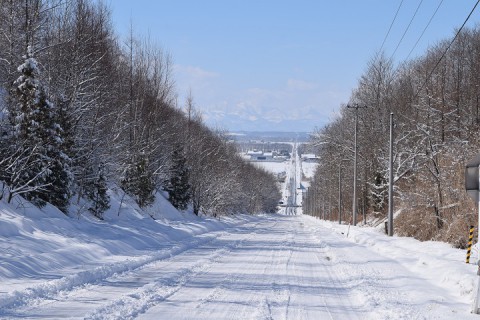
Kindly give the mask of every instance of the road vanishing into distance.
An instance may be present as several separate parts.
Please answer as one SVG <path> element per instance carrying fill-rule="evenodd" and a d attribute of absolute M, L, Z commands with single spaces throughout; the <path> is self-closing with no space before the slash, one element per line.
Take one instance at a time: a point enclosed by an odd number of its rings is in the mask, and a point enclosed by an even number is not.
<path fill-rule="evenodd" d="M 27 299 L 5 304 L 1 319 L 169 319 L 296 319 L 429 319 L 423 316 L 433 311 L 416 304 L 419 299 L 434 296 L 435 288 L 424 293 L 425 282 L 409 271 L 397 261 L 372 250 L 367 246 L 354 243 L 343 234 L 322 226 L 314 218 L 302 215 L 280 215 L 274 214 L 261 217 L 220 231 L 208 232 L 190 239 L 158 249 L 162 254 L 144 264 L 137 265 L 123 272 L 95 275 L 94 281 L 86 274 L 71 274 L 76 279 L 74 284 L 55 294 L 45 295 L 42 290 L 48 290 L 48 284 L 30 293 Z M 440 304 L 434 303 L 432 308 L 440 308 Z M 442 315 L 440 310 L 435 314 Z"/>
<path fill-rule="evenodd" d="M 38 283 L 30 289 L 11 294 L 9 299 L 0 302 L 0 319 L 186 319 L 206 320 L 219 319 L 408 319 L 449 319 L 458 316 L 449 309 L 449 302 L 459 298 L 446 295 L 433 284 L 418 276 L 397 259 L 376 250 L 368 240 L 363 242 L 316 219 L 297 212 L 295 196 L 300 178 L 300 162 L 295 145 L 287 180 L 288 205 L 277 214 L 265 215 L 237 221 L 220 230 L 206 232 L 169 242 L 141 257 L 116 257 L 115 266 L 84 266 L 62 278 Z M 459 317 L 465 320 L 465 312 Z"/>

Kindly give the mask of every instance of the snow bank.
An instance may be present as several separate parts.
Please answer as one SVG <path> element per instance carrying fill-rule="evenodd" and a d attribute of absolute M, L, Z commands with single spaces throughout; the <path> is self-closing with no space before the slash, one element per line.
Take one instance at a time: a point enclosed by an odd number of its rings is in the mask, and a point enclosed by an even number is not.
<path fill-rule="evenodd" d="M 255 218 L 250 216 L 216 219 L 205 217 L 198 217 L 189 212 L 178 212 L 161 194 L 157 195 L 155 203 L 145 210 L 140 209 L 129 196 L 124 196 L 122 192 L 110 190 L 111 208 L 105 213 L 103 221 L 96 219 L 80 206 L 72 206 L 72 211 L 81 214 L 70 218 L 50 205 L 39 209 L 19 197 L 14 198 L 10 205 L 0 200 L 0 289 L 0 310 L 28 304 L 37 299 L 43 299 L 74 287 L 96 282 L 118 273 L 122 273 L 179 253 L 191 247 L 211 240 L 212 235 L 201 237 L 204 233 L 220 230 Z"/>
<path fill-rule="evenodd" d="M 473 301 L 476 287 L 476 281 L 478 281 L 476 261 L 480 259 L 477 247 L 473 247 L 470 264 L 465 264 L 466 251 L 454 248 L 450 244 L 432 241 L 426 242 L 421 242 L 413 238 L 392 236 L 394 237 L 389 237 L 384 234 L 382 228 L 362 227 L 353 227 L 346 225 L 340 225 L 336 223 L 328 221 L 318 220 L 312 217 L 308 217 L 308 219 L 314 220 L 322 226 L 331 229 L 340 234 L 350 241 L 367 247 L 383 256 L 397 260 L 404 267 L 416 275 L 447 292 L 452 296 L 460 298 L 464 301 Z"/>

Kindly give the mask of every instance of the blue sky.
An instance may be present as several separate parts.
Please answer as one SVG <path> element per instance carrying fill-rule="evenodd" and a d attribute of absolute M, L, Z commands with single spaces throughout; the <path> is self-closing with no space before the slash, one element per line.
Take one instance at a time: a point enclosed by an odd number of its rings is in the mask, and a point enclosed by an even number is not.
<path fill-rule="evenodd" d="M 132 21 L 135 34 L 142 36 L 147 35 L 172 56 L 179 105 L 184 104 L 185 97 L 191 88 L 196 107 L 202 112 L 205 122 L 212 127 L 230 130 L 279 131 L 311 131 L 316 127 L 321 127 L 332 119 L 342 103 L 347 103 L 351 93 L 369 61 L 380 48 L 400 4 L 402 0 L 255 0 L 110 0 L 109 4 L 115 28 L 120 36 L 126 37 Z M 431 45 L 454 35 L 454 30 L 462 24 L 478 0 L 404 0 L 383 48 L 387 57 L 392 56 L 396 63 L 405 60 L 440 2 L 441 6 L 410 58 L 420 55 Z M 470 19 L 467 26 L 475 26 L 480 20 L 480 5 Z M 418 6 L 418 11 L 402 41 L 400 41 Z M 399 42 L 398 50 L 393 54 Z"/>

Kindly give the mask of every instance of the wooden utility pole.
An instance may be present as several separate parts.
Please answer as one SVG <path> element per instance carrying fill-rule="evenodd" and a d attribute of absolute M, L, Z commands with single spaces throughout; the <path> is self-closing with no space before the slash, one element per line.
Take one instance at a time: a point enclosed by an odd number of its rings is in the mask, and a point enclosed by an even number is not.
<path fill-rule="evenodd" d="M 393 121 L 393 113 L 391 113 L 390 116 L 390 141 L 389 146 L 390 144 L 389 155 L 389 183 L 388 206 L 388 234 L 389 236 L 393 236 L 393 183 L 394 185 L 393 176 Z"/>
<path fill-rule="evenodd" d="M 355 109 L 355 116 L 354 139 L 354 159 L 353 182 L 353 203 L 352 207 L 353 215 L 353 225 L 356 226 L 357 220 L 358 211 L 357 198 L 357 143 L 357 137 L 358 115 L 358 109 L 361 108 L 367 108 L 367 106 L 359 106 L 358 104 L 352 105 L 354 106 L 347 105 L 347 108 L 350 108 Z"/>

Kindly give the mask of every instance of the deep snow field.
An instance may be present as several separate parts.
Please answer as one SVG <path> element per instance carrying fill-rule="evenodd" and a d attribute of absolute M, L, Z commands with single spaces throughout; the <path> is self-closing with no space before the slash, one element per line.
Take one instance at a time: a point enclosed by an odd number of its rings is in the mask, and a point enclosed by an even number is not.
<path fill-rule="evenodd" d="M 50 206 L 40 210 L 16 197 L 11 205 L 0 200 L 0 319 L 7 319 L 253 319 L 480 319 L 470 312 L 476 286 L 478 250 L 474 248 L 470 265 L 465 263 L 465 252 L 439 242 L 420 242 L 410 238 L 386 237 L 381 228 L 355 227 L 328 222 L 302 215 L 299 207 L 296 216 L 279 214 L 212 218 L 195 216 L 188 212 L 178 212 L 160 194 L 152 207 L 143 212 L 126 196 L 121 204 L 122 195 L 119 190 L 110 190 L 113 204 L 102 222 L 85 213 L 68 217 Z M 72 207 L 73 212 L 82 212 L 82 207 Z"/>

